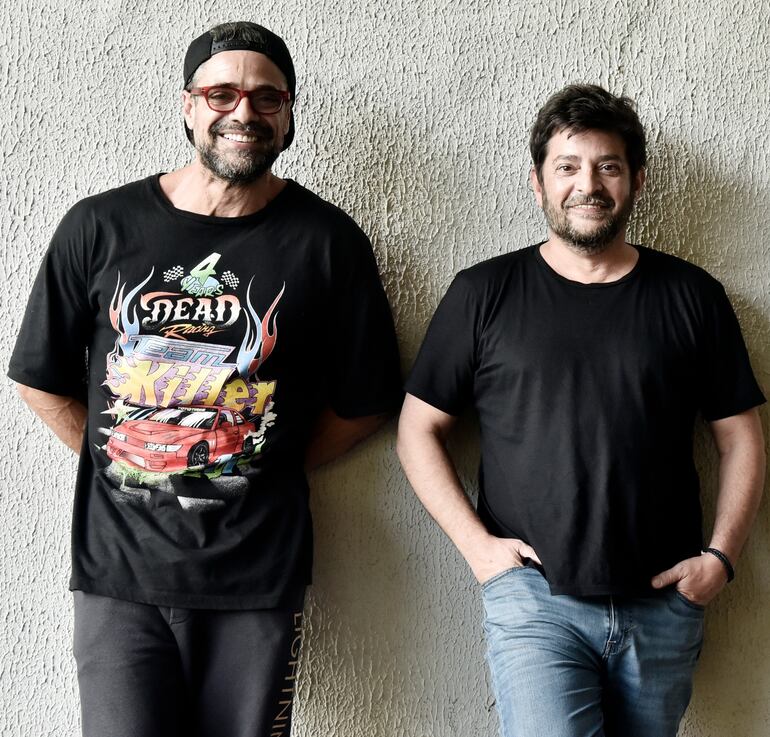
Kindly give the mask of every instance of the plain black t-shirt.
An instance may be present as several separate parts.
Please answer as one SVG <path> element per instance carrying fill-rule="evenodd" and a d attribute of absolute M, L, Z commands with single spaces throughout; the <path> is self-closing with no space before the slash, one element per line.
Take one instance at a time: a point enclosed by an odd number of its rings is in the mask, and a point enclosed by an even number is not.
<path fill-rule="evenodd" d="M 458 274 L 438 308 L 406 387 L 408 392 L 443 411 L 456 416 L 471 401 L 478 412 L 481 434 L 479 515 L 493 535 L 521 538 L 537 551 L 552 592 L 579 595 L 649 592 L 651 576 L 702 550 L 699 485 L 692 454 L 694 421 L 699 410 L 708 421 L 742 412 L 765 401 L 754 379 L 738 324 L 722 286 L 702 269 L 672 256 L 641 247 L 636 267 L 619 281 L 586 285 L 565 279 L 550 268 L 535 245 L 479 264 Z"/>
<path fill-rule="evenodd" d="M 50 393 L 77 397 L 88 403 L 88 424 L 81 453 L 74 508 L 72 589 L 166 606 L 233 609 L 296 605 L 311 574 L 312 532 L 303 462 L 310 431 L 322 407 L 329 405 L 340 417 L 351 418 L 394 410 L 401 400 L 398 356 L 392 320 L 368 239 L 347 215 L 292 181 L 261 211 L 241 218 L 208 217 L 175 209 L 163 195 L 158 175 L 79 202 L 58 227 L 34 285 L 8 373 L 13 380 Z"/>

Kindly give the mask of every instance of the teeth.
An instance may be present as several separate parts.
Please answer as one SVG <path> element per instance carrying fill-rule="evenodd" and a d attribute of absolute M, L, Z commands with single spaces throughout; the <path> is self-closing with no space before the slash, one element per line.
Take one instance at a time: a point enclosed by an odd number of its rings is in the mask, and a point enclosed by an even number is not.
<path fill-rule="evenodd" d="M 224 137 L 224 138 L 238 142 L 254 142 L 258 140 L 257 136 L 252 136 L 233 133 L 225 133 L 221 135 Z"/>

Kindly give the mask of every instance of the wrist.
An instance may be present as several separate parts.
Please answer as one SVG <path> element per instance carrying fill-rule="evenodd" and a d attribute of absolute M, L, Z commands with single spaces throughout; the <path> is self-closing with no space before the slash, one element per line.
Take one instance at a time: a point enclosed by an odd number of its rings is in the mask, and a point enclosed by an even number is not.
<path fill-rule="evenodd" d="M 499 538 L 486 532 L 484 536 L 479 536 L 472 547 L 462 554 L 474 574 L 479 581 L 484 580 L 508 567 L 516 567 L 522 564 L 519 554 L 508 539 Z"/>
<path fill-rule="evenodd" d="M 727 576 L 727 583 L 731 582 L 735 576 L 735 572 L 732 563 L 726 554 L 718 548 L 714 547 L 707 547 L 702 551 L 702 555 L 710 555 L 720 562 L 724 569 Z"/>
<path fill-rule="evenodd" d="M 462 547 L 458 546 L 460 552 L 470 566 L 474 569 L 478 566 L 483 566 L 490 556 L 490 550 L 492 546 L 491 540 L 492 536 L 485 530 L 470 535 L 463 540 Z"/>

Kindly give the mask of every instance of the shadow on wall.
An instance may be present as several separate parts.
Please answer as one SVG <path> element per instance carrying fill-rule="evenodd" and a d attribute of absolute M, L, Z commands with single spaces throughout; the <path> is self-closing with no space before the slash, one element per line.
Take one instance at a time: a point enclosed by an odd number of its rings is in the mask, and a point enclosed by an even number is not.
<path fill-rule="evenodd" d="M 394 452 L 395 422 L 349 457 L 318 473 L 313 480 L 313 510 L 316 533 L 315 584 L 309 597 L 306 644 L 299 689 L 298 736 L 326 733 L 384 737 L 395 734 L 411 737 L 430 735 L 470 735 L 486 737 L 496 733 L 496 718 L 484 688 L 481 611 L 472 577 L 467 567 L 430 519 L 409 488 Z M 379 123 L 365 127 L 370 137 L 350 141 L 347 152 L 337 152 L 344 177 L 351 160 L 365 165 L 354 172 L 357 185 L 367 191 L 357 194 L 378 217 L 374 223 L 360 217 L 363 228 L 373 235 L 383 278 L 400 330 L 401 344 L 417 345 L 436 306 L 437 292 L 446 285 L 434 283 L 428 260 L 450 258 L 448 245 L 440 240 L 451 207 L 456 212 L 467 205 L 456 182 L 456 163 L 441 143 L 434 146 L 429 121 L 398 116 L 398 110 L 379 109 L 370 117 Z M 477 460 L 465 453 L 474 443 L 463 443 L 460 472 L 473 479 Z"/>
<path fill-rule="evenodd" d="M 481 190 L 486 182 L 484 160 L 462 135 L 454 134 L 448 122 L 440 117 L 440 92 L 430 88 L 420 90 L 418 98 L 396 95 L 397 105 L 384 105 L 380 94 L 361 97 L 361 85 L 340 82 L 335 94 L 354 103 L 331 108 L 319 100 L 307 99 L 305 115 L 319 131 L 314 138 L 322 153 L 316 157 L 308 174 L 310 183 L 351 214 L 372 239 L 384 284 L 396 319 L 405 367 L 410 365 L 439 297 L 448 285 L 445 274 L 452 274 L 469 264 L 463 259 L 468 250 L 469 231 L 475 219 L 490 219 L 495 213 L 495 202 L 489 202 Z M 481 130 L 471 144 L 492 148 L 495 131 Z"/>
<path fill-rule="evenodd" d="M 699 150 L 684 142 L 664 140 L 652 153 L 648 185 L 635 217 L 634 240 L 667 251 L 700 265 L 723 283 L 740 321 L 755 373 L 767 395 L 769 388 L 766 381 L 770 367 L 770 350 L 766 338 L 770 322 L 757 295 L 764 295 L 768 262 L 763 244 L 751 240 L 764 230 L 760 221 L 770 207 L 768 195 L 750 187 L 750 183 L 721 174 L 708 151 Z M 708 608 L 704 648 L 696 675 L 694 695 L 681 734 L 703 737 L 722 737 L 735 731 L 737 712 L 744 727 L 765 724 L 769 716 L 767 698 L 769 688 L 766 657 L 768 638 L 766 613 L 770 605 L 767 542 L 770 532 L 770 505 L 763 501 L 755 528 L 737 568 L 737 578 Z M 694 451 L 701 479 L 705 540 L 709 539 L 715 513 L 718 482 L 718 458 L 705 421 L 697 428 Z M 766 435 L 768 431 L 768 412 L 761 409 Z"/>

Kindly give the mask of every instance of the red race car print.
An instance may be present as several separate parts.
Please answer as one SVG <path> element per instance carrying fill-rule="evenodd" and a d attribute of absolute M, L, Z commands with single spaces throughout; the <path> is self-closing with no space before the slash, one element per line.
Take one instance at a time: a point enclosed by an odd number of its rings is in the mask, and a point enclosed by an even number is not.
<path fill-rule="evenodd" d="M 156 472 L 175 472 L 204 467 L 238 454 L 249 455 L 254 449 L 255 424 L 246 420 L 239 412 L 227 408 L 208 406 L 180 406 L 155 410 L 140 419 L 127 420 L 111 429 L 107 447 L 107 455 L 113 460 L 141 470 Z"/>

